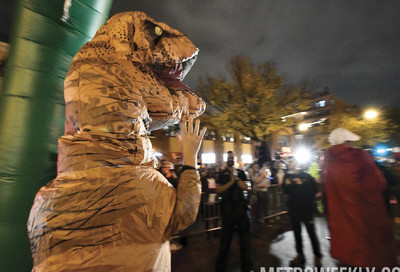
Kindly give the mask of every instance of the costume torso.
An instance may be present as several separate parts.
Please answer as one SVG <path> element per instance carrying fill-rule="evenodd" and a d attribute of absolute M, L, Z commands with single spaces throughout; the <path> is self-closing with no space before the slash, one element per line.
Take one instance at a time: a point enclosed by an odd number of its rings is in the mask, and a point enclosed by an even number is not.
<path fill-rule="evenodd" d="M 198 50 L 186 36 L 164 24 L 156 22 L 142 12 L 127 12 L 113 16 L 96 34 L 92 41 L 84 45 L 76 55 L 65 80 L 66 119 L 64 136 L 60 137 L 59 144 L 58 177 L 38 191 L 28 222 L 28 230 L 34 262 L 33 271 L 65 271 L 80 270 L 98 272 L 105 271 L 170 271 L 170 261 L 169 240 L 172 234 L 187 227 L 195 221 L 200 200 L 200 180 L 196 170 L 183 171 L 177 191 L 154 167 L 154 152 L 147 134 L 151 130 L 172 124 L 201 114 L 205 107 L 205 103 L 180 82 L 197 55 Z"/>

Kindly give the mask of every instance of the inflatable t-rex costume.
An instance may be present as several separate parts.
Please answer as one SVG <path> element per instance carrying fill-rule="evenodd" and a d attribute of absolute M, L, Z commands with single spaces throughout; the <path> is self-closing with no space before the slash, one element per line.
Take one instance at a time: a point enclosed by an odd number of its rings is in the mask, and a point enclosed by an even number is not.
<path fill-rule="evenodd" d="M 176 191 L 155 168 L 155 156 L 147 132 L 152 130 L 200 115 L 205 109 L 205 103 L 190 91 L 181 81 L 194 62 L 198 50 L 187 37 L 163 23 L 156 22 L 141 12 L 125 12 L 114 16 L 100 28 L 93 39 L 82 47 L 73 60 L 65 81 L 66 116 L 65 133 L 59 140 L 58 176 L 37 193 L 28 222 L 28 230 L 34 262 L 33 271 L 166 271 L 170 270 L 169 240 L 172 234 L 185 228 L 194 222 L 200 199 L 200 181 L 196 171 L 188 168 L 182 174 Z"/>

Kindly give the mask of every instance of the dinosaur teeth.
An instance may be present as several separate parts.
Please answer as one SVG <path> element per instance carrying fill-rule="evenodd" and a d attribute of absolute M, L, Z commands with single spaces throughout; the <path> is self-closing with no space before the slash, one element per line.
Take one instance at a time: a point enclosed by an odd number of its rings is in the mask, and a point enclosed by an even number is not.
<path fill-rule="evenodd" d="M 189 57 L 182 60 L 182 62 L 184 62 L 191 59 L 196 56 L 198 55 L 199 50 L 200 49 L 196 48 L 196 51 Z"/>

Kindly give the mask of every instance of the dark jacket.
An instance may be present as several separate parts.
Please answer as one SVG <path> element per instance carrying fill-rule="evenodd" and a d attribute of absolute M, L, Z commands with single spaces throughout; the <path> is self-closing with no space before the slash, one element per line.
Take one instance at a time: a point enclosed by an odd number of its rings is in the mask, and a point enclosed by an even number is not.
<path fill-rule="evenodd" d="M 298 173 L 287 173 L 284 178 L 283 183 L 283 188 L 284 192 L 288 195 L 288 209 L 289 215 L 305 215 L 312 214 L 315 210 L 315 195 L 317 192 L 317 185 L 314 178 L 303 170 Z"/>
<path fill-rule="evenodd" d="M 243 190 L 236 184 L 238 183 L 234 183 L 231 187 L 221 194 L 223 204 L 231 204 L 236 205 L 245 204 L 248 202 L 245 198 Z M 217 180 L 217 184 L 222 185 L 227 184 L 230 180 L 230 174 L 229 170 L 225 169 L 221 171 L 220 170 L 219 175 Z M 237 175 L 242 181 L 246 181 L 247 179 L 246 173 L 243 170 L 237 169 Z"/>

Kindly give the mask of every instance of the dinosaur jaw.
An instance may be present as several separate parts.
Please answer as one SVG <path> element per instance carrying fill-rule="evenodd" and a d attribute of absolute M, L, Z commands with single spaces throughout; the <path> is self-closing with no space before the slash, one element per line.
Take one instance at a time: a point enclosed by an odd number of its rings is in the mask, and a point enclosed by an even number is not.
<path fill-rule="evenodd" d="M 162 81 L 166 87 L 176 89 L 186 89 L 190 90 L 190 88 L 185 84 L 182 81 L 187 74 L 190 70 L 197 58 L 198 50 L 190 57 L 184 59 L 180 62 L 177 62 L 173 68 L 168 67 L 154 66 L 153 70 L 158 77 L 160 81 Z"/>

